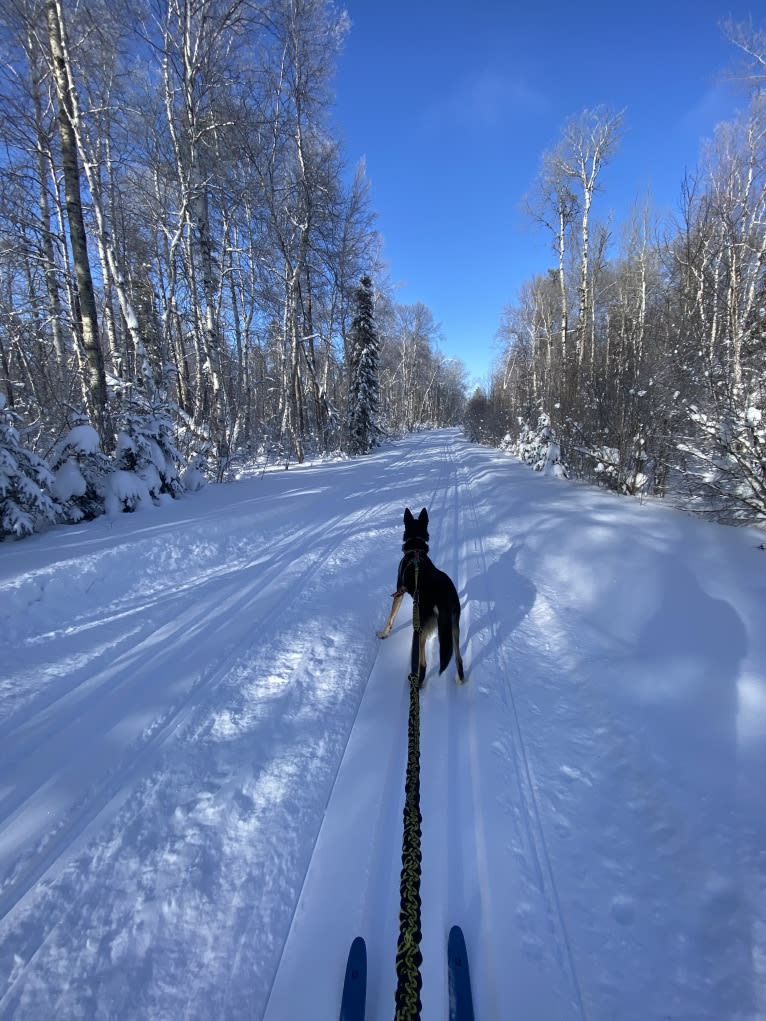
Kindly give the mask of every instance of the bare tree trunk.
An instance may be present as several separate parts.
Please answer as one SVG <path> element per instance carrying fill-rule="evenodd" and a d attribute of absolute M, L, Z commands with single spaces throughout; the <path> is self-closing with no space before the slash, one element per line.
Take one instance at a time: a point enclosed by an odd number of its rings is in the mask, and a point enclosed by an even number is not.
<path fill-rule="evenodd" d="M 300 268 L 293 268 L 288 279 L 287 310 L 287 324 L 289 332 L 289 360 L 288 364 L 289 378 L 288 403 L 292 406 L 289 418 L 291 436 L 298 462 L 302 463 L 305 458 L 302 439 L 303 425 L 303 401 L 299 355 L 299 323 L 298 292 Z"/>
<path fill-rule="evenodd" d="M 4 382 L 4 391 L 11 409 L 15 409 L 15 388 L 12 377 L 9 358 L 5 345 L 5 339 L 2 331 L 0 331 L 0 365 Z"/>
<path fill-rule="evenodd" d="M 60 297 L 56 257 L 51 226 L 52 219 L 47 184 L 50 166 L 50 152 L 48 136 L 43 127 L 43 104 L 40 86 L 39 55 L 39 44 L 30 32 L 27 42 L 31 68 L 32 99 L 37 140 L 37 167 L 39 179 L 39 204 L 42 227 L 41 234 L 45 263 L 46 294 L 47 298 L 51 333 L 57 365 L 57 372 L 60 382 L 64 381 L 67 369 L 66 349 L 62 330 L 63 312 Z"/>
<path fill-rule="evenodd" d="M 558 276 L 560 300 L 560 327 L 559 331 L 562 360 L 563 365 L 566 366 L 567 358 L 568 301 L 565 274 L 565 252 L 567 217 L 567 211 L 564 201 L 559 201 L 558 257 Z"/>
<path fill-rule="evenodd" d="M 59 108 L 59 122 L 68 224 L 75 272 L 83 341 L 88 367 L 88 389 L 91 413 L 104 445 L 112 443 L 107 424 L 107 389 L 103 353 L 100 345 L 98 320 L 94 289 L 87 247 L 87 240 L 82 207 L 80 174 L 76 135 L 74 127 L 74 110 L 70 76 L 65 57 L 63 15 L 59 0 L 46 0 L 46 14 L 54 77 Z"/>
<path fill-rule="evenodd" d="M 578 294 L 579 302 L 576 341 L 576 354 L 578 369 L 582 366 L 585 347 L 585 338 L 588 327 L 589 300 L 589 218 L 592 199 L 592 187 L 588 186 L 587 180 L 583 177 L 583 196 L 581 230 L 581 243 Z"/>

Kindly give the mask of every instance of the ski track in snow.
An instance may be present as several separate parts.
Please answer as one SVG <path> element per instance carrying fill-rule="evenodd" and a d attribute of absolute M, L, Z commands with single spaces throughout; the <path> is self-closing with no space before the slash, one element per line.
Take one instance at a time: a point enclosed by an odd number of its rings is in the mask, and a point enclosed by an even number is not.
<path fill-rule="evenodd" d="M 288 1018 L 337 1017 L 347 947 L 361 933 L 368 945 L 368 1019 L 393 1016 L 412 603 L 406 599 L 389 640 L 374 638 L 387 613 L 399 558 L 402 508 L 429 507 L 432 560 L 454 578 L 461 596 L 466 685 L 454 684 L 454 663 L 439 677 L 432 642 L 421 710 L 423 1020 L 447 1017 L 446 941 L 453 923 L 466 932 L 477 1019 L 752 1021 L 766 1016 L 766 831 L 759 792 L 766 760 L 766 568 L 753 536 L 532 473 L 503 455 L 469 445 L 454 431 L 418 434 L 362 460 L 302 468 L 207 490 L 178 504 L 0 547 L 0 627 L 4 664 L 0 684 L 0 1018 Z"/>
<path fill-rule="evenodd" d="M 461 479 L 473 540 L 473 558 L 478 568 L 476 583 L 482 585 L 484 598 L 477 601 L 488 609 L 484 630 L 486 643 L 494 650 L 495 666 L 491 671 L 500 683 L 494 687 L 507 711 L 503 714 L 509 725 L 507 734 L 493 745 L 503 762 L 512 762 L 516 789 L 515 794 L 502 807 L 513 816 L 524 842 L 517 847 L 516 855 L 520 872 L 526 879 L 526 894 L 516 907 L 515 922 L 518 933 L 522 934 L 523 957 L 534 959 L 542 957 L 546 937 L 533 931 L 530 919 L 539 913 L 530 906 L 530 899 L 539 898 L 542 903 L 539 919 L 545 921 L 549 945 L 554 951 L 566 982 L 567 993 L 557 989 L 557 997 L 567 1002 L 566 1013 L 571 1016 L 584 1016 L 582 1000 L 566 927 L 551 867 L 545 835 L 541 823 L 539 806 L 514 696 L 514 673 L 501 636 L 502 626 L 496 607 L 501 606 L 490 586 L 489 559 L 482 542 L 482 528 L 465 467 L 461 466 Z M 503 980 L 501 972 L 495 970 L 488 989 L 512 988 L 513 984 Z M 513 990 L 510 999 L 495 1008 L 496 1016 L 508 1016 L 513 1009 Z M 486 946 L 495 945 L 494 923 L 484 934 Z M 492 883 L 487 881 L 483 891 L 485 903 L 492 904 Z M 469 799 L 479 804 L 483 801 L 476 790 L 468 793 Z M 476 728 L 471 731 L 474 742 L 474 763 L 478 756 Z M 473 767 L 477 789 L 481 772 L 478 764 Z M 524 983 L 520 975 L 517 984 Z M 564 1009 L 560 1002 L 558 1010 Z"/>

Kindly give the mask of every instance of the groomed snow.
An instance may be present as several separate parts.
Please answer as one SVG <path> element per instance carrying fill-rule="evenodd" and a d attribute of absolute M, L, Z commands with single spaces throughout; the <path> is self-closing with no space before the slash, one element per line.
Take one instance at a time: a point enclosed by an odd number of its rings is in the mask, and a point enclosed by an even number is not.
<path fill-rule="evenodd" d="M 670 510 L 534 473 L 508 456 L 468 444 L 456 430 L 417 434 L 363 459 L 297 468 L 217 487 L 161 507 L 60 529 L 0 548 L 0 1015 L 1 1019 L 337 1019 L 346 952 L 355 934 L 367 938 L 369 968 L 368 1021 L 393 1017 L 406 733 L 410 600 L 385 643 L 374 637 L 388 611 L 400 553 L 402 508 L 430 509 L 432 559 L 454 577 L 461 595 L 467 684 L 456 686 L 452 664 L 440 678 L 431 665 L 421 701 L 421 807 L 423 815 L 423 1021 L 447 1017 L 446 938 L 454 922 L 465 929 L 479 1021 L 751 1021 L 766 1017 L 766 564 L 762 533 L 719 527 Z"/>

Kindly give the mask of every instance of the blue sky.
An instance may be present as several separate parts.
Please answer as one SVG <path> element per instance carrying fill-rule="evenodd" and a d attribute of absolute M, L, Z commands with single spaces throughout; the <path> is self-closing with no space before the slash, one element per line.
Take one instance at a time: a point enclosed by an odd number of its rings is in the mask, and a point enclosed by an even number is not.
<path fill-rule="evenodd" d="M 352 22 L 336 80 L 336 121 L 351 166 L 364 156 L 386 257 L 399 302 L 425 302 L 443 329 L 443 353 L 462 359 L 474 378 L 485 381 L 497 352 L 495 337 L 503 306 L 515 300 L 522 282 L 555 263 L 546 236 L 529 222 L 520 206 L 536 175 L 543 151 L 556 143 L 566 117 L 601 104 L 625 110 L 625 132 L 619 153 L 601 177 L 603 189 L 596 199 L 595 215 L 603 221 L 612 213 L 615 228 L 626 219 L 634 202 L 650 193 L 656 207 L 672 212 L 676 208 L 684 172 L 695 168 L 701 140 L 744 99 L 719 77 L 737 55 L 718 27 L 726 15 L 763 24 L 760 4 L 646 0 L 633 6 L 602 2 L 452 2 L 448 0 L 349 0 L 345 5 Z"/>

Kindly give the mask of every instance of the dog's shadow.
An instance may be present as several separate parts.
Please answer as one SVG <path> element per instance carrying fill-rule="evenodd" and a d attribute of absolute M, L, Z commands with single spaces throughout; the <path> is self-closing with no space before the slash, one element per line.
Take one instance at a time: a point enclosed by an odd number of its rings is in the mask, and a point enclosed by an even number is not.
<path fill-rule="evenodd" d="M 470 622 L 466 633 L 461 635 L 461 643 L 464 647 L 471 643 L 470 668 L 478 666 L 493 647 L 506 641 L 531 610 L 538 591 L 528 578 L 520 574 L 515 567 L 517 551 L 510 549 L 504 553 L 482 573 L 469 578 L 460 595 L 464 616 Z"/>

